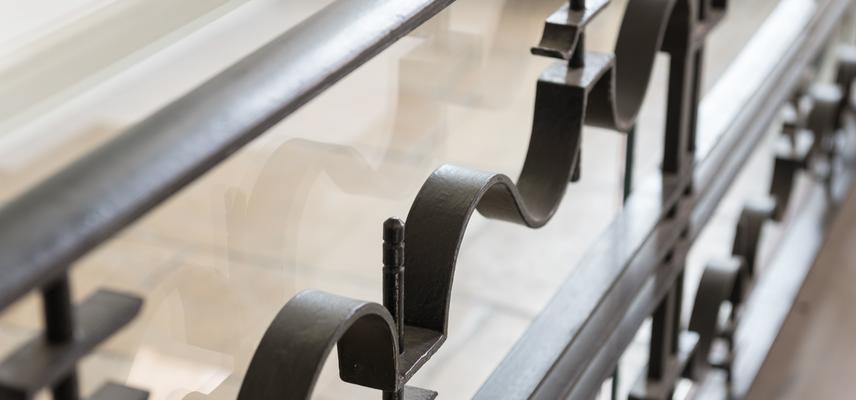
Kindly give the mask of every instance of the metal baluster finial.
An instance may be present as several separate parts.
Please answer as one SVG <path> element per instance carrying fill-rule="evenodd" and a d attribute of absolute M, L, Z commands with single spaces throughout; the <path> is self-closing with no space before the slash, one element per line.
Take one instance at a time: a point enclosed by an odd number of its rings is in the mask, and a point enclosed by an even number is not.
<path fill-rule="evenodd" d="M 398 337 L 399 354 L 404 352 L 404 252 L 404 235 L 405 225 L 402 220 L 395 218 L 388 218 L 383 225 L 383 305 L 390 313 L 395 323 Z M 403 390 L 393 392 L 384 392 L 383 399 L 388 400 L 403 400 Z"/>

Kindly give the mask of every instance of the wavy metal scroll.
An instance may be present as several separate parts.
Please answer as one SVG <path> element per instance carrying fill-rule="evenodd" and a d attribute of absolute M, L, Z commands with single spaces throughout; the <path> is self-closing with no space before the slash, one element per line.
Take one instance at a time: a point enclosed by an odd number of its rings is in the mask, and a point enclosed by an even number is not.
<path fill-rule="evenodd" d="M 587 54 L 585 68 L 569 70 L 564 63 L 556 64 L 542 75 L 537 88 L 534 123 L 528 151 L 521 174 L 515 185 L 506 175 L 478 171 L 450 165 L 441 166 L 429 177 L 416 197 L 407 217 L 407 234 L 405 319 L 407 324 L 446 334 L 452 283 L 457 256 L 468 222 L 475 209 L 487 217 L 537 228 L 547 223 L 559 206 L 578 161 L 583 123 L 625 130 L 634 124 L 648 85 L 656 54 L 661 48 L 678 53 L 686 52 L 692 40 L 698 4 L 691 0 L 635 1 L 629 3 L 620 31 L 614 60 L 633 68 L 622 69 L 608 55 Z M 681 37 L 666 39 L 666 31 Z"/>
<path fill-rule="evenodd" d="M 697 291 L 689 326 L 689 330 L 699 334 L 699 339 L 696 356 L 691 370 L 694 378 L 698 378 L 701 373 L 707 368 L 713 342 L 719 334 L 719 314 L 721 306 L 730 298 L 741 273 L 745 266 L 742 260 L 735 258 L 726 261 L 709 263 L 704 271 Z"/>
<path fill-rule="evenodd" d="M 284 399 L 309 399 L 322 368 L 333 346 L 338 343 L 339 369 L 342 380 L 381 390 L 396 390 L 401 384 L 398 374 L 398 346 L 392 320 L 387 310 L 378 304 L 355 300 L 319 291 L 306 291 L 295 296 L 283 307 L 264 335 L 251 362 L 238 396 L 238 400 Z"/>
<path fill-rule="evenodd" d="M 388 312 L 379 305 L 361 302 L 319 292 L 303 293 L 289 302 L 266 333 L 253 359 L 239 398 L 253 399 L 260 395 L 296 399 L 309 396 L 320 369 L 334 343 L 338 343 L 342 380 L 385 390 L 397 390 L 441 345 L 446 336 L 453 277 L 459 248 L 472 213 L 477 210 L 484 216 L 536 228 L 546 225 L 556 211 L 570 182 L 578 178 L 583 123 L 625 131 L 633 126 L 649 83 L 656 55 L 661 50 L 672 53 L 673 57 L 687 57 L 694 40 L 703 40 L 697 33 L 699 23 L 715 24 L 713 19 L 699 21 L 701 8 L 722 10 L 725 3 L 694 0 L 631 0 L 622 23 L 615 55 L 586 53 L 584 68 L 570 68 L 562 61 L 551 66 L 538 80 L 533 124 L 528 151 L 521 174 L 516 183 L 505 175 L 446 165 L 439 168 L 427 179 L 414 201 L 407 217 L 404 308 L 405 350 L 399 359 L 394 351 L 393 324 Z M 349 340 L 354 329 L 381 332 L 368 347 L 376 349 L 375 353 L 369 354 Z M 370 370 L 382 375 L 383 379 L 359 373 Z M 579 40 L 574 36 L 568 54 L 573 53 Z M 627 66 L 624 70 L 617 67 L 616 60 Z"/>
<path fill-rule="evenodd" d="M 689 329 L 700 335 L 699 355 L 694 365 L 693 374 L 697 374 L 709 364 L 727 371 L 730 380 L 734 348 L 733 336 L 739 322 L 743 303 L 757 273 L 758 252 L 764 225 L 769 220 L 781 221 L 787 209 L 795 179 L 800 170 L 808 169 L 813 158 L 834 156 L 836 128 L 844 113 L 849 110 L 847 95 L 856 76 L 856 49 L 846 48 L 839 52 L 839 63 L 835 84 L 814 84 L 806 94 L 799 89 L 792 115 L 786 117 L 784 132 L 786 136 L 782 137 L 777 150 L 771 189 L 772 198 L 751 202 L 745 205 L 738 221 L 732 249 L 733 258 L 725 262 L 712 263 L 707 266 L 700 283 L 693 309 Z M 718 337 L 724 338 L 729 352 L 719 360 L 710 360 L 712 343 Z M 727 302 L 732 305 L 727 325 L 721 326 L 719 316 L 720 307 Z"/>

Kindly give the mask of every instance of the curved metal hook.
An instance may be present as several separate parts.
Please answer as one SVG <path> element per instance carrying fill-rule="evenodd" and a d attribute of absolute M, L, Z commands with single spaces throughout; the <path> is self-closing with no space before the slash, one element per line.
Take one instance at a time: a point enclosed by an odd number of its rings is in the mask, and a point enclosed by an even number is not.
<path fill-rule="evenodd" d="M 624 132 L 632 128 L 636 120 L 649 86 L 657 54 L 661 49 L 671 53 L 685 51 L 692 39 L 698 5 L 696 1 L 688 0 L 656 0 L 632 1 L 628 3 L 618 37 L 615 50 L 616 65 L 609 84 L 598 85 L 590 98 L 591 105 L 586 121 L 593 125 Z"/>
<path fill-rule="evenodd" d="M 741 259 L 733 258 L 726 261 L 715 261 L 708 264 L 705 269 L 698 287 L 689 326 L 689 330 L 699 334 L 699 339 L 692 369 L 692 373 L 695 377 L 708 366 L 713 342 L 719 334 L 719 314 L 720 308 L 731 296 L 738 278 L 745 266 Z"/>
<path fill-rule="evenodd" d="M 392 320 L 387 310 L 378 304 L 351 299 L 319 291 L 306 291 L 298 294 L 287 303 L 277 315 L 264 335 L 253 357 L 238 396 L 238 400 L 299 399 L 309 399 L 319 374 L 333 346 L 337 344 L 340 376 L 343 381 L 378 389 L 391 391 L 399 389 L 402 383 L 398 371 L 398 346 Z"/>
<path fill-rule="evenodd" d="M 777 143 L 776 154 L 770 192 L 776 203 L 773 218 L 777 221 L 781 221 L 787 209 L 797 174 L 800 170 L 808 168 L 810 160 L 813 155 L 831 151 L 831 143 L 843 95 L 841 88 L 837 85 L 831 84 L 814 84 L 809 92 L 811 106 L 805 121 L 806 132 L 802 132 L 798 129 L 793 139 L 784 137 Z"/>
<path fill-rule="evenodd" d="M 757 257 L 757 251 L 763 226 L 766 221 L 771 218 L 775 205 L 775 201 L 771 198 L 765 198 L 747 202 L 744 206 L 738 221 L 731 253 L 736 256 L 742 257 L 746 264 L 747 269 L 750 274 L 754 276 Z"/>
<path fill-rule="evenodd" d="M 388 312 L 379 305 L 352 300 L 318 292 L 305 292 L 292 299 L 282 310 L 265 335 L 254 357 L 239 396 L 243 400 L 265 397 L 305 398 L 309 396 L 322 366 L 333 345 L 338 342 L 340 371 L 343 380 L 384 390 L 400 390 L 403 383 L 441 344 L 447 332 L 449 300 L 458 250 L 471 215 L 476 209 L 485 216 L 536 228 L 548 223 L 563 198 L 568 182 L 577 178 L 583 122 L 627 131 L 634 123 L 646 90 L 656 53 L 662 49 L 685 53 L 692 42 L 698 4 L 696 0 L 632 0 L 626 14 L 616 51 L 625 64 L 635 64 L 624 72 L 614 71 L 614 55 L 586 54 L 586 67 L 569 69 L 565 63 L 555 64 L 544 73 L 538 83 L 533 128 L 526 160 L 516 185 L 505 175 L 481 172 L 454 166 L 442 166 L 430 176 L 416 197 L 407 218 L 406 243 L 405 350 L 399 362 L 394 325 Z M 590 101 L 592 110 L 586 113 Z"/>
<path fill-rule="evenodd" d="M 405 324 L 446 334 L 452 283 L 458 251 L 472 212 L 477 209 L 484 216 L 536 228 L 546 224 L 558 208 L 569 182 L 576 179 L 583 122 L 628 130 L 633 124 L 642 102 L 656 53 L 665 46 L 671 48 L 689 45 L 697 4 L 691 0 L 636 0 L 629 3 L 617 46 L 618 57 L 631 68 L 616 72 L 613 56 L 600 54 L 587 54 L 585 67 L 571 69 L 564 63 L 556 63 L 542 75 L 537 86 L 534 122 L 524 166 L 516 185 L 505 175 L 478 171 L 456 166 L 445 165 L 436 170 L 427 180 L 417 195 L 407 217 L 405 295 Z M 663 43 L 667 31 L 682 32 L 684 37 Z"/>

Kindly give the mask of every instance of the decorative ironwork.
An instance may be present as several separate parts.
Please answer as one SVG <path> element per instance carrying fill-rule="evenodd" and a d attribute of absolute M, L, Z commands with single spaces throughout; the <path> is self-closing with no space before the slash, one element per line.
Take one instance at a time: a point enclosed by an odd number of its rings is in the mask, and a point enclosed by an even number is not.
<path fill-rule="evenodd" d="M 724 2 L 663 1 L 654 3 L 631 0 L 616 47 L 616 56 L 591 53 L 582 58 L 584 27 L 608 2 L 599 0 L 591 8 L 569 3 L 548 19 L 542 40 L 532 53 L 563 59 L 549 68 L 538 81 L 533 128 L 528 152 L 521 175 L 516 184 L 505 176 L 445 164 L 431 175 L 417 195 L 407 217 L 407 229 L 397 220 L 386 221 L 384 233 L 384 303 L 389 313 L 374 305 L 391 339 L 385 346 L 402 346 L 397 373 L 401 382 L 395 386 L 371 384 L 375 377 L 354 378 L 353 368 L 370 369 L 371 360 L 357 360 L 334 334 L 302 330 L 315 324 L 307 320 L 319 310 L 341 303 L 337 296 L 313 291 L 296 296 L 284 309 L 303 309 L 290 326 L 281 322 L 282 312 L 271 329 L 278 328 L 282 347 L 272 347 L 263 342 L 255 357 L 267 358 L 276 353 L 290 365 L 303 357 L 299 351 L 281 351 L 312 336 L 328 337 L 327 350 L 339 342 L 340 373 L 344 381 L 384 390 L 386 399 L 433 397 L 437 394 L 403 385 L 445 341 L 452 284 L 457 255 L 470 216 L 476 209 L 484 216 L 536 228 L 546 224 L 561 201 L 568 183 L 578 179 L 582 123 L 626 131 L 632 128 L 647 87 L 655 53 L 661 48 L 673 55 L 663 173 L 665 181 L 690 189 L 701 58 L 704 38 L 724 13 Z M 777 173 L 771 188 L 776 200 L 747 205 L 739 223 L 733 250 L 735 259 L 709 264 L 701 280 L 688 330 L 683 332 L 679 312 L 683 288 L 683 273 L 666 280 L 674 284 L 654 314 L 651 360 L 644 378 L 636 385 L 631 398 L 668 399 L 681 375 L 700 381 L 710 365 L 729 370 L 731 353 L 714 357 L 712 349 L 715 340 L 726 339 L 728 349 L 734 351 L 730 336 L 738 323 L 740 304 L 751 283 L 763 222 L 785 209 L 796 168 Z M 805 119 L 817 140 L 826 141 L 840 115 L 829 112 L 839 108 L 842 97 L 829 88 L 812 90 L 815 104 Z M 303 388 L 295 398 L 307 398 L 319 371 L 313 375 L 279 374 L 297 388 Z M 675 271 L 682 271 L 689 240 L 677 241 L 663 263 L 679 264 Z M 327 329 L 338 332 L 353 319 L 345 309 L 352 306 L 342 303 L 339 321 Z M 734 307 L 724 327 L 719 318 L 720 305 L 727 303 Z M 258 372 L 251 367 L 241 393 L 249 393 Z M 613 59 L 622 60 L 639 68 L 617 69 Z M 327 353 L 317 353 L 320 358 L 304 361 L 310 365 L 322 365 Z M 678 202 L 670 214 L 672 218 L 682 218 Z M 391 371 L 375 369 L 376 373 L 386 376 Z M 315 301 L 301 300 L 310 295 Z"/>
<path fill-rule="evenodd" d="M 414 200 L 405 222 L 390 218 L 384 225 L 383 266 L 383 305 L 310 290 L 297 295 L 281 309 L 258 346 L 238 395 L 240 399 L 308 399 L 330 350 L 337 344 L 340 376 L 344 381 L 384 391 L 384 399 L 434 399 L 438 393 L 405 385 L 443 344 L 448 333 L 449 302 L 459 249 L 472 212 L 537 229 L 550 221 L 570 183 L 579 179 L 583 124 L 632 132 L 658 52 L 670 54 L 668 101 L 659 204 L 651 206 L 649 197 L 631 198 L 615 229 L 634 239 L 615 245 L 621 261 L 602 275 L 585 270 L 600 287 L 569 310 L 566 293 L 581 283 L 568 283 L 534 325 L 532 336 L 542 335 L 546 320 L 562 313 L 573 321 L 562 324 L 564 338 L 550 337 L 549 351 L 525 383 L 509 378 L 502 366 L 489 382 L 504 381 L 480 392 L 476 397 L 577 398 L 590 397 L 617 364 L 617 359 L 645 318 L 653 317 L 649 363 L 631 393 L 631 398 L 668 399 L 682 375 L 699 383 L 713 366 L 733 374 L 736 333 L 744 322 L 747 298 L 758 277 L 758 250 L 765 223 L 785 218 L 797 175 L 806 171 L 832 186 L 841 135 L 855 107 L 856 48 L 840 49 L 835 84 L 812 84 L 806 58 L 816 55 L 849 1 L 829 0 L 820 5 L 810 33 L 800 38 L 786 58 L 794 64 L 773 72 L 778 81 L 764 87 L 768 104 L 755 103 L 761 122 L 739 126 L 752 128 L 718 153 L 726 171 L 717 175 L 711 162 L 696 163 L 696 134 L 705 38 L 725 14 L 727 0 L 629 0 L 614 54 L 585 52 L 585 27 L 610 2 L 606 0 L 571 0 L 547 19 L 541 40 L 531 53 L 560 59 L 538 79 L 531 141 L 521 174 L 516 183 L 504 175 L 444 165 L 428 178 Z M 119 137 L 0 209 L 0 310 L 34 289 L 43 291 L 45 332 L 22 346 L 0 363 L 0 398 L 27 399 L 49 387 L 57 399 L 79 399 L 76 363 L 140 312 L 140 298 L 102 289 L 78 305 L 72 305 L 68 273 L 73 262 L 420 24 L 454 1 L 450 0 L 338 1 Z M 686 253 L 771 118 L 770 114 L 789 93 L 792 99 L 775 161 L 769 199 L 745 205 L 737 225 L 730 259 L 709 263 L 701 279 L 688 327 L 681 321 Z M 146 392 L 108 383 L 93 399 L 146 399 Z M 524 342 L 510 356 L 511 363 L 531 345 Z M 723 304 L 732 306 L 726 319 L 719 318 Z M 643 222 L 623 225 L 634 216 Z M 713 349 L 723 340 L 725 352 Z"/>
<path fill-rule="evenodd" d="M 386 304 L 399 315 L 396 327 L 404 334 L 403 368 L 400 374 L 405 381 L 441 346 L 446 336 L 452 283 L 458 250 L 470 217 L 476 209 L 484 216 L 536 228 L 547 223 L 563 198 L 568 182 L 578 179 L 583 123 L 625 131 L 632 128 L 646 92 L 656 53 L 661 49 L 671 53 L 674 67 L 670 84 L 669 115 L 679 115 L 669 119 L 663 172 L 688 181 L 688 170 L 694 145 L 692 140 L 699 79 L 700 50 L 705 36 L 722 15 L 724 5 L 671 0 L 658 2 L 630 1 L 616 47 L 616 55 L 583 53 L 584 27 L 609 2 L 599 1 L 587 7 L 581 2 L 565 5 L 548 19 L 541 43 L 532 53 L 563 59 L 543 73 L 537 85 L 533 128 L 526 160 L 516 185 L 506 176 L 448 165 L 440 167 L 429 177 L 416 197 L 407 218 L 404 288 L 394 300 L 385 296 Z M 290 331 L 280 332 L 299 342 L 305 333 L 297 321 Z M 635 68 L 616 68 L 615 58 L 622 60 Z M 304 307 L 321 306 L 315 303 L 301 302 Z M 270 348 L 260 348 L 256 354 L 269 352 Z M 297 387 L 307 386 L 303 381 L 294 381 Z M 403 313 L 397 307 L 403 296 Z"/>
<path fill-rule="evenodd" d="M 68 278 L 64 277 L 42 289 L 45 320 L 44 333 L 25 343 L 0 363 L 0 398 L 12 400 L 34 398 L 41 389 L 51 388 L 54 398 L 60 400 L 74 400 L 80 398 L 76 364 L 97 346 L 131 321 L 140 310 L 142 300 L 134 296 L 106 290 L 99 290 L 74 308 L 72 303 Z M 147 399 L 147 393 L 117 384 L 107 384 L 93 397 L 125 400 Z"/>

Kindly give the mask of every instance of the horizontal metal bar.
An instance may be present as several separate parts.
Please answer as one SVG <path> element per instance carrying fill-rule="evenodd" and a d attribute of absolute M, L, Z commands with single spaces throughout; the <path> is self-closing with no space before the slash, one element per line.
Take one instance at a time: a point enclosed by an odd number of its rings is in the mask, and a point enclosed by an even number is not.
<path fill-rule="evenodd" d="M 75 260 L 165 200 L 320 93 L 447 6 L 455 0 L 343 0 L 328 6 L 202 85 L 4 206 L 0 213 L 0 310 L 30 290 L 58 277 Z"/>
<path fill-rule="evenodd" d="M 813 182 L 795 220 L 790 224 L 787 235 L 778 247 L 780 251 L 764 270 L 764 276 L 755 287 L 747 302 L 743 316 L 735 334 L 736 355 L 733 370 L 733 392 L 736 398 L 748 398 L 755 379 L 765 362 L 770 349 L 793 306 L 809 272 L 812 268 L 840 208 L 852 190 L 854 161 L 853 143 L 851 139 L 848 164 L 835 177 L 831 190 L 821 182 Z M 851 138 L 856 134 L 851 123 Z"/>
<path fill-rule="evenodd" d="M 693 393 L 693 399 L 751 398 L 754 381 L 766 361 L 769 352 L 794 305 L 828 235 L 832 224 L 842 205 L 852 193 L 856 158 L 856 143 L 853 139 L 856 134 L 856 121 L 850 121 L 848 128 L 849 142 L 831 185 L 821 180 L 810 181 L 802 191 L 804 196 L 784 236 L 777 246 L 779 250 L 765 266 L 763 276 L 754 287 L 746 302 L 740 323 L 734 335 L 736 353 L 732 369 L 731 394 L 725 393 L 725 374 L 712 374 Z"/>
<path fill-rule="evenodd" d="M 141 308 L 142 300 L 132 296 L 107 290 L 99 290 L 75 308 L 75 324 L 77 328 L 73 339 L 66 343 L 58 344 L 49 343 L 43 335 L 34 338 L 13 352 L 0 365 L 0 399 L 30 399 L 39 391 L 54 384 L 68 374 L 81 359 L 87 355 L 98 345 L 115 333 L 133 319 Z"/>
<path fill-rule="evenodd" d="M 710 218 L 730 185 L 767 130 L 781 106 L 798 82 L 799 75 L 825 42 L 850 1 L 844 0 L 827 0 L 814 3 L 814 15 L 803 25 L 790 20 L 771 21 L 779 30 L 777 36 L 766 36 L 770 41 L 791 37 L 785 30 L 799 31 L 787 46 L 768 46 L 783 49 L 778 53 L 772 51 L 765 53 L 762 62 L 775 64 L 764 78 L 756 82 L 747 82 L 739 73 L 730 75 L 741 82 L 719 82 L 726 85 L 754 85 L 746 91 L 752 94 L 729 114 L 721 114 L 720 118 L 733 123 L 713 124 L 717 130 L 701 130 L 698 167 L 694 179 L 695 191 L 684 199 L 692 209 L 691 216 L 661 220 L 661 216 L 673 207 L 686 188 L 686 182 L 664 182 L 657 176 L 643 182 L 630 197 L 625 208 L 587 254 L 512 350 L 477 393 L 476 398 L 591 398 L 600 385 L 577 385 L 582 382 L 600 382 L 611 374 L 616 363 L 646 315 L 662 297 L 649 295 L 657 283 L 652 280 L 665 255 L 679 240 L 677 232 L 683 232 L 691 241 Z M 801 2 L 785 0 L 779 7 L 790 7 Z M 788 18 L 788 13 L 778 12 L 770 18 Z"/>
<path fill-rule="evenodd" d="M 133 388 L 114 383 L 108 383 L 103 386 L 94 394 L 88 400 L 145 400 L 149 397 L 147 392 Z"/>

